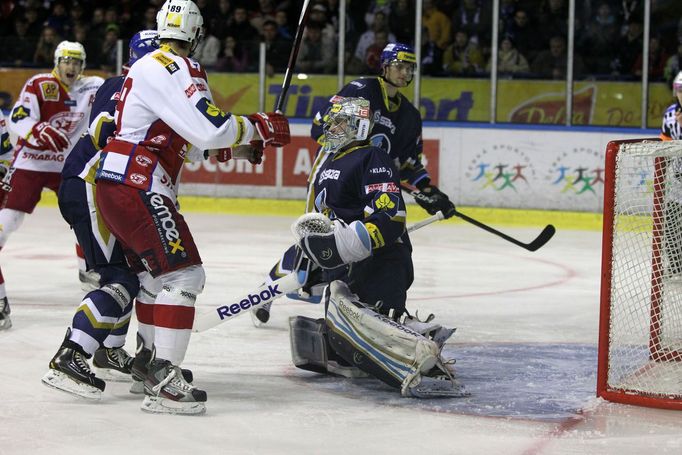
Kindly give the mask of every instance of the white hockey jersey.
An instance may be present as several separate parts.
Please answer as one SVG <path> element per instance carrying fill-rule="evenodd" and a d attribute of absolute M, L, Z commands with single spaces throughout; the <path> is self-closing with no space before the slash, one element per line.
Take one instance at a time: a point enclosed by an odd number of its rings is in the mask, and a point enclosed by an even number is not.
<path fill-rule="evenodd" d="M 61 172 L 65 158 L 70 153 L 71 149 L 88 127 L 88 118 L 95 94 L 104 81 L 100 76 L 82 76 L 69 88 L 62 84 L 54 72 L 35 75 L 26 82 L 11 112 L 9 124 L 10 129 L 18 136 L 16 156 L 12 167 L 38 171 Z M 65 152 L 56 153 L 39 146 L 32 135 L 32 129 L 35 124 L 43 121 L 47 122 L 67 135 L 71 145 Z"/>
<path fill-rule="evenodd" d="M 159 50 L 145 55 L 132 66 L 124 82 L 115 117 L 117 132 L 115 138 L 103 148 L 97 178 L 113 181 L 146 191 L 162 194 L 175 200 L 181 170 L 185 161 L 197 161 L 204 158 L 204 150 L 217 149 L 250 143 L 254 133 L 254 127 L 247 118 L 224 112 L 214 105 L 204 70 L 193 60 L 179 56 L 167 46 L 162 46 Z"/>

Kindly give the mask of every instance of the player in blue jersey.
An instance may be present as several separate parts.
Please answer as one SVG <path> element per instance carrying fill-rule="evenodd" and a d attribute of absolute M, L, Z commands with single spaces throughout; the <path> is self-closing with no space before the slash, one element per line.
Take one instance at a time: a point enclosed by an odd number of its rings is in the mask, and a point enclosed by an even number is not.
<path fill-rule="evenodd" d="M 419 112 L 398 89 L 409 86 L 416 70 L 416 55 L 411 47 L 401 43 L 390 43 L 383 49 L 381 56 L 381 77 L 364 78 L 351 81 L 330 99 L 326 107 L 315 115 L 310 136 L 322 145 L 325 140 L 323 115 L 338 97 L 361 97 L 368 100 L 373 114 L 373 127 L 369 137 L 370 142 L 385 151 L 398 169 L 400 186 L 408 192 L 414 192 L 416 202 L 432 215 L 441 210 L 446 219 L 454 215 L 455 207 L 448 197 L 432 183 L 428 172 L 422 163 L 422 120 Z M 271 281 L 290 273 L 294 270 L 303 269 L 306 274 L 306 282 L 298 294 L 290 294 L 289 297 L 319 301 L 319 296 L 315 297 L 321 290 L 318 272 L 308 264 L 302 263 L 296 249 L 292 246 L 284 254 L 280 260 L 272 269 L 267 279 Z M 312 183 L 329 154 L 318 153 L 311 170 L 306 207 L 306 212 L 311 211 L 313 206 Z M 271 303 L 264 305 L 251 314 L 256 327 L 269 321 Z"/>
<path fill-rule="evenodd" d="M 337 96 L 323 118 L 325 141 L 320 153 L 327 155 L 310 182 L 311 199 L 316 213 L 304 214 L 293 226 L 299 240 L 298 244 L 305 256 L 323 270 L 323 281 L 331 283 L 325 292 L 325 317 L 317 320 L 300 316 L 290 319 L 292 355 L 295 365 L 303 369 L 354 377 L 364 374 L 371 375 L 400 390 L 403 396 L 461 396 L 464 392 L 441 357 L 440 352 L 444 342 L 454 332 L 437 324 L 425 324 L 410 318 L 401 318 L 405 312 L 406 294 L 413 280 L 413 270 L 410 241 L 405 228 L 406 210 L 400 187 L 400 175 L 389 155 L 368 141 L 373 119 L 369 101 L 363 98 Z M 327 233 L 316 228 L 327 219 L 331 221 Z M 308 229 L 312 219 L 316 229 Z"/>
<path fill-rule="evenodd" d="M 64 218 L 72 228 L 83 250 L 88 268 L 97 274 L 100 286 L 85 295 L 59 349 L 50 362 L 48 372 L 42 379 L 46 385 L 87 398 L 99 398 L 105 386 L 105 382 L 91 371 L 85 359 L 93 357 L 93 366 L 102 370 L 102 374 L 110 379 L 124 378 L 129 381 L 134 360 L 123 348 L 131 315 L 133 299 L 137 296 L 140 286 L 137 275 L 129 269 L 122 247 L 101 222 L 96 211 L 94 197 L 95 191 L 94 176 L 99 160 L 99 152 L 115 132 L 114 113 L 127 71 L 140 57 L 158 48 L 158 33 L 153 30 L 144 30 L 134 35 L 129 44 L 130 56 L 123 74 L 107 79 L 97 92 L 91 112 L 88 133 L 80 139 L 65 162 L 58 197 L 59 208 Z"/>

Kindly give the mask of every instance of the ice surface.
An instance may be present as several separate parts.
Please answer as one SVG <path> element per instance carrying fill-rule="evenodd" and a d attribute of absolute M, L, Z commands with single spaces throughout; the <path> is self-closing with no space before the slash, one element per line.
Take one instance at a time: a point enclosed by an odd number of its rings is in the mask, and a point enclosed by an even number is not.
<path fill-rule="evenodd" d="M 440 322 L 459 328 L 446 347 L 446 354 L 455 358 L 457 371 L 472 396 L 464 399 L 422 400 L 400 398 L 398 393 L 376 381 L 335 379 L 295 369 L 290 363 L 287 318 L 296 313 L 318 318 L 323 308 L 282 298 L 274 304 L 271 321 L 265 328 L 254 328 L 248 315 L 192 337 L 184 366 L 193 370 L 196 384 L 208 392 L 207 414 L 201 417 L 151 416 L 139 411 L 140 397 L 129 394 L 127 384 L 109 382 L 101 402 L 91 403 L 46 388 L 40 382 L 81 298 L 71 234 L 55 208 L 38 207 L 0 253 L 0 261 L 13 311 L 14 328 L 0 335 L 0 454 L 123 454 L 127 453 L 306 454 L 603 454 L 682 453 L 682 413 L 612 404 L 594 398 L 600 264 L 600 233 L 562 230 L 542 249 L 532 254 L 467 224 L 435 223 L 413 234 L 416 277 L 407 307 L 425 314 L 432 311 Z M 186 214 L 204 260 L 208 284 L 197 305 L 211 306 L 256 287 L 282 251 L 292 242 L 289 225 L 293 218 L 190 214 Z M 530 241 L 541 229 L 500 228 L 523 241 Z M 132 352 L 134 337 L 129 337 L 128 347 Z"/>

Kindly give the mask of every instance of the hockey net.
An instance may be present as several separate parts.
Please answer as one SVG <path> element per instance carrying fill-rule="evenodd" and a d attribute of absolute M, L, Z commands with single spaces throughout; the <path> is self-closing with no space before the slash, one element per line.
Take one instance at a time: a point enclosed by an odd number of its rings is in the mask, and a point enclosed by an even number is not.
<path fill-rule="evenodd" d="M 662 408 L 682 409 L 682 141 L 660 142 L 653 140 L 617 141 L 609 143 L 606 153 L 600 328 L 597 394 L 610 401 Z"/>

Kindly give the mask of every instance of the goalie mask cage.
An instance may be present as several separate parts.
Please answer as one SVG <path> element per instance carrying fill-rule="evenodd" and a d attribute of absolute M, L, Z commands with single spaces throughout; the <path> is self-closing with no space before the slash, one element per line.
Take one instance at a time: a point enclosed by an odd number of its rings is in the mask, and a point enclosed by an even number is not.
<path fill-rule="evenodd" d="M 661 142 L 653 139 L 610 142 L 606 149 L 602 257 L 601 297 L 598 362 L 597 395 L 610 401 L 643 406 L 682 410 L 682 141 Z"/>

